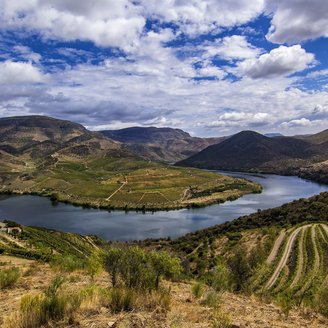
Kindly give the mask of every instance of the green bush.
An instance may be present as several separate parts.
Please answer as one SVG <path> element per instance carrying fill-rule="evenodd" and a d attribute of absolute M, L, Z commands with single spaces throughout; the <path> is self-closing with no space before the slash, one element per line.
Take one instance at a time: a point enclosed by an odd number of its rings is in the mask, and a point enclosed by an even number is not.
<path fill-rule="evenodd" d="M 14 328 L 34 328 L 39 327 L 48 323 L 52 320 L 60 321 L 66 316 L 69 316 L 80 307 L 81 301 L 81 296 L 77 293 L 69 294 L 63 292 L 60 288 L 64 282 L 64 278 L 60 277 L 56 277 L 51 283 L 49 287 L 45 290 L 43 294 L 33 295 L 28 294 L 22 297 L 20 307 L 20 311 L 18 317 L 13 318 L 9 323 L 8 326 Z"/>
<path fill-rule="evenodd" d="M 62 273 L 69 273 L 74 271 L 83 269 L 85 265 L 85 262 L 76 256 L 68 255 L 62 256 L 64 255 L 58 255 L 53 258 L 50 264 L 53 269 Z"/>
<path fill-rule="evenodd" d="M 222 302 L 221 294 L 220 294 L 213 290 L 209 290 L 211 291 L 208 291 L 205 298 L 203 302 L 203 304 L 210 307 L 214 309 L 217 309 L 221 306 Z"/>
<path fill-rule="evenodd" d="M 211 321 L 211 328 L 228 328 L 232 327 L 232 321 L 229 315 L 221 309 L 217 310 L 216 310 Z"/>
<path fill-rule="evenodd" d="M 196 282 L 192 285 L 191 290 L 193 295 L 198 299 L 202 297 L 204 292 L 204 287 L 203 283 L 199 282 Z"/>
<path fill-rule="evenodd" d="M 7 269 L 4 269 L 0 270 L 0 289 L 12 287 L 18 280 L 21 274 L 20 275 L 20 270 L 17 268 L 11 268 Z"/>
<path fill-rule="evenodd" d="M 328 317 L 328 286 L 326 285 L 324 286 L 322 286 L 318 291 L 315 296 L 314 304 L 316 309 L 322 314 Z"/>
<path fill-rule="evenodd" d="M 131 289 L 127 288 L 115 288 L 117 287 L 110 289 L 109 300 L 109 306 L 111 310 L 115 313 L 123 311 L 131 311 L 135 308 L 136 304 L 137 295 L 136 292 Z"/>
<path fill-rule="evenodd" d="M 146 290 L 150 291 L 154 289 L 159 290 L 160 281 L 162 277 L 171 278 L 180 274 L 181 270 L 180 259 L 171 256 L 165 252 L 147 252 L 138 247 L 129 247 L 131 248 L 122 249 L 114 248 L 109 250 L 106 260 L 105 267 L 111 277 L 112 286 L 116 287 L 120 284 L 121 286 L 138 290 Z"/>

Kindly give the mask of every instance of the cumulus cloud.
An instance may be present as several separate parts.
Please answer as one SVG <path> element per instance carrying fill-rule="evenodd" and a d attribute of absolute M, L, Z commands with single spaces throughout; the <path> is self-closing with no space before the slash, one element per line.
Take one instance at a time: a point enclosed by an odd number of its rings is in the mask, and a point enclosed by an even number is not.
<path fill-rule="evenodd" d="M 313 125 L 313 122 L 310 120 L 306 118 L 300 118 L 302 119 L 289 120 L 291 121 L 284 122 L 279 125 L 284 129 L 287 129 L 293 127 L 308 127 Z"/>
<path fill-rule="evenodd" d="M 179 25 L 181 30 L 185 33 L 193 35 L 198 34 L 203 34 L 214 30 L 217 31 L 221 27 L 229 27 L 245 23 L 257 17 L 264 9 L 265 0 L 253 0 L 251 4 L 248 0 L 231 0 L 227 1 L 221 0 L 168 0 L 156 1 L 140 0 L 146 13 L 150 16 L 166 21 L 173 22 Z"/>
<path fill-rule="evenodd" d="M 230 127 L 251 127 L 262 126 L 270 123 L 270 117 L 267 113 L 261 112 L 257 113 L 243 112 L 233 111 L 231 112 L 227 112 L 219 116 L 217 120 L 210 123 L 208 127 L 225 127 L 223 128 Z"/>
<path fill-rule="evenodd" d="M 310 39 L 314 39 L 322 36 L 324 37 L 328 37 L 328 2 L 324 0 L 313 0 L 309 1 L 305 0 L 275 0 L 267 2 L 268 6 L 267 11 L 273 15 L 270 28 L 267 37 L 268 40 L 275 43 L 298 43 Z"/>
<path fill-rule="evenodd" d="M 262 51 L 262 50 L 255 47 L 250 44 L 247 40 L 245 36 L 237 35 L 231 35 L 233 36 L 228 36 L 221 39 L 218 39 L 213 42 L 208 42 L 205 46 L 199 47 L 206 52 L 202 57 L 213 57 L 217 56 L 224 59 L 229 60 L 239 60 L 253 58 L 258 56 Z"/>
<path fill-rule="evenodd" d="M 37 83 L 44 82 L 46 79 L 45 74 L 44 76 L 37 67 L 33 66 L 31 62 L 15 62 L 9 60 L 0 63 L 0 83 L 5 84 L 26 83 L 30 82 L 33 83 Z"/>
<path fill-rule="evenodd" d="M 305 69 L 315 62 L 315 58 L 312 53 L 308 53 L 299 45 L 295 45 L 290 47 L 282 46 L 278 48 L 272 50 L 268 53 L 262 55 L 255 59 L 244 60 L 239 66 L 242 72 L 254 79 L 261 78 L 269 78 L 289 75 L 296 72 L 301 71 Z"/>
<path fill-rule="evenodd" d="M 0 6 L 0 17 L 2 22 L 0 26 L 7 29 L 23 28 L 31 32 L 35 31 L 39 32 L 45 38 L 51 39 L 56 38 L 67 41 L 78 40 L 89 40 L 101 46 L 108 46 L 119 47 L 127 49 L 132 46 L 142 32 L 146 19 L 141 15 L 142 10 L 139 6 L 128 0 L 108 0 L 98 1 L 84 0 L 86 1 L 74 0 L 67 1 L 61 0 L 56 1 L 44 0 L 23 1 L 17 0 L 2 0 Z"/>

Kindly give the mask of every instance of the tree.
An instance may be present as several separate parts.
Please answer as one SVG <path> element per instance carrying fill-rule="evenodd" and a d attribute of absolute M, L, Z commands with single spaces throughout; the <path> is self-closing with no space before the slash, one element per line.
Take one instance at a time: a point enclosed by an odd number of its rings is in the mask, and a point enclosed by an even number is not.
<path fill-rule="evenodd" d="M 167 278 L 176 276 L 180 274 L 181 272 L 181 263 L 179 259 L 175 257 L 173 257 L 169 254 L 166 252 L 156 252 L 154 251 L 149 254 L 151 265 L 152 263 L 152 269 L 154 270 L 155 278 L 155 289 L 158 290 L 160 281 L 160 279 L 162 276 Z"/>
<path fill-rule="evenodd" d="M 94 282 L 94 278 L 98 275 L 103 271 L 103 266 L 101 262 L 100 254 L 96 252 L 93 252 L 89 257 L 87 260 L 86 265 L 86 271 L 90 276 L 92 280 L 92 282 Z"/>
<path fill-rule="evenodd" d="M 113 288 L 117 285 L 119 274 L 121 270 L 121 266 L 123 261 L 123 252 L 121 249 L 115 248 L 111 248 L 106 255 L 105 266 L 106 271 L 111 275 L 111 280 Z"/>

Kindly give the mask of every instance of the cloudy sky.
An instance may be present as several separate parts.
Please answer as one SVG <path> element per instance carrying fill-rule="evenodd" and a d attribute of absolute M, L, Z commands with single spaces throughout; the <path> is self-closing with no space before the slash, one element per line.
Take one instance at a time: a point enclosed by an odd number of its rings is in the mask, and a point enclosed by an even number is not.
<path fill-rule="evenodd" d="M 178 127 L 198 136 L 221 136 L 248 129 L 264 132 L 280 132 L 287 135 L 315 132 L 328 128 L 328 1 L 322 0 L 82 0 L 0 0 L 0 116 L 40 114 L 79 122 L 91 129 L 120 128 L 137 125 Z"/>

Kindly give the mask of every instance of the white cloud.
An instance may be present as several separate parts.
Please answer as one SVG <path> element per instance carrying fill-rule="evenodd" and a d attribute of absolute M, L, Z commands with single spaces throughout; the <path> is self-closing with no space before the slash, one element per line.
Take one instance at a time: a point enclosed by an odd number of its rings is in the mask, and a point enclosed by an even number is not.
<path fill-rule="evenodd" d="M 264 54 L 259 57 L 255 59 L 250 59 L 240 63 L 239 68 L 241 72 L 255 79 L 260 78 L 269 78 L 289 75 L 293 73 L 301 71 L 305 69 L 315 62 L 315 58 L 312 53 L 308 53 L 299 45 L 295 45 L 290 47 L 282 46 L 278 48 L 271 50 L 270 53 Z"/>
<path fill-rule="evenodd" d="M 60 0 L 55 1 L 45 0 L 19 1 L 21 0 L 3 0 L 0 5 L 0 19 L 2 28 L 23 28 L 29 31 L 39 31 L 44 38 L 56 38 L 67 41 L 82 40 L 89 40 L 101 46 L 110 46 L 128 49 L 133 46 L 135 41 L 142 32 L 145 24 L 145 19 L 142 15 L 140 6 L 135 5 L 128 0 L 110 0 L 96 1 L 86 0 L 82 1 L 78 0 L 72 0 L 68 1 Z"/>
<path fill-rule="evenodd" d="M 193 35 L 210 32 L 213 30 L 217 31 L 222 27 L 229 27 L 246 23 L 259 15 L 264 10 L 264 0 L 253 0 L 251 4 L 246 0 L 217 1 L 213 0 L 169 0 L 155 1 L 141 0 L 137 1 L 127 0 L 104 0 L 100 1 L 82 0 L 32 0 L 28 1 L 14 0 L 2 0 L 0 4 L 0 26 L 4 29 L 14 29 L 21 28 L 31 32 L 35 31 L 40 32 L 43 37 L 49 39 L 55 38 L 67 41 L 82 40 L 89 40 L 101 46 L 113 46 L 129 51 L 141 37 L 146 23 L 146 18 L 157 18 L 163 21 L 176 23 L 182 32 Z"/>
<path fill-rule="evenodd" d="M 275 43 L 298 43 L 305 40 L 318 38 L 319 36 L 328 37 L 328 1 L 324 0 L 274 0 L 272 1 L 267 1 L 267 12 L 272 13 L 273 17 L 271 22 L 271 26 L 267 35 L 268 40 Z"/>
<path fill-rule="evenodd" d="M 215 30 L 217 31 L 220 27 L 228 27 L 243 24 L 257 17 L 264 10 L 264 0 L 253 0 L 251 3 L 247 0 L 230 0 L 228 1 L 222 0 L 166 0 L 158 1 L 140 0 L 147 14 L 152 17 L 156 17 L 164 21 L 174 22 L 178 24 L 183 32 L 193 35 L 205 33 Z"/>
<path fill-rule="evenodd" d="M 306 118 L 300 118 L 302 119 L 297 119 L 286 122 L 281 123 L 280 125 L 283 129 L 287 129 L 293 127 L 308 127 L 313 125 L 313 122 L 310 120 Z"/>
<path fill-rule="evenodd" d="M 204 46 L 198 47 L 206 52 L 202 57 L 215 57 L 217 56 L 227 60 L 239 60 L 253 58 L 257 56 L 263 51 L 251 45 L 247 40 L 245 36 L 237 35 L 233 35 L 231 36 L 227 36 L 222 39 L 218 39 L 213 42 L 209 42 Z"/>
<path fill-rule="evenodd" d="M 210 123 L 208 127 L 240 127 L 238 128 L 260 126 L 269 124 L 271 120 L 268 113 L 261 112 L 257 113 L 243 112 L 233 111 L 231 112 L 227 112 L 219 116 L 217 120 Z"/>
<path fill-rule="evenodd" d="M 15 62 L 9 60 L 0 63 L 0 83 L 4 84 L 27 83 L 29 82 L 34 83 L 44 82 L 46 79 L 45 75 L 42 74 L 38 68 L 34 66 L 29 62 Z"/>
<path fill-rule="evenodd" d="M 319 104 L 317 104 L 313 110 L 313 114 L 315 115 L 328 114 L 328 103 L 327 103 L 323 105 Z"/>

